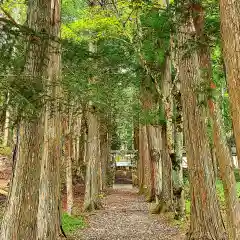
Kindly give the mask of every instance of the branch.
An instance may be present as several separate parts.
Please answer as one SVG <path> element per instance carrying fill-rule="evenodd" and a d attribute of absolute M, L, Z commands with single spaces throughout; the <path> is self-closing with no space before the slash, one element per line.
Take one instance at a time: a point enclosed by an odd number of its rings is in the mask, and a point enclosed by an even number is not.
<path fill-rule="evenodd" d="M 0 8 L 3 12 L 9 19 L 14 25 L 18 26 L 17 22 L 16 22 L 10 14 L 1 6 L 0 7 Z"/>
<path fill-rule="evenodd" d="M 123 22 L 123 26 L 124 28 L 126 24 L 130 18 L 134 11 L 134 8 L 130 13 L 125 22 Z"/>

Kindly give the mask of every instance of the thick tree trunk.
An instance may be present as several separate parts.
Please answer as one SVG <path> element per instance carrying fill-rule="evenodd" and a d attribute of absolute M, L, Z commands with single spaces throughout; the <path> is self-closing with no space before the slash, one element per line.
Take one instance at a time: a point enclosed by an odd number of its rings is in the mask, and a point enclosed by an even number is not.
<path fill-rule="evenodd" d="M 47 239 L 52 240 L 58 239 L 60 228 L 60 210 L 61 206 L 60 201 L 60 160 L 61 156 L 60 145 L 61 144 L 60 137 L 60 120 L 59 116 L 53 116 L 48 109 L 45 115 L 44 145 L 41 168 L 40 190 L 38 212 L 38 231 L 37 240 L 43 240 Z"/>
<path fill-rule="evenodd" d="M 36 104 L 37 112 L 34 120 L 28 120 L 21 123 L 19 152 L 16 161 L 9 202 L 2 225 L 1 240 L 18 239 L 43 239 L 56 240 L 58 236 L 59 224 L 59 165 L 60 151 L 59 130 L 59 122 L 57 118 L 52 116 L 52 112 L 56 111 L 55 101 L 41 102 L 37 101 L 32 104 Z M 34 41 L 30 37 L 25 72 L 26 77 L 30 75 L 29 80 L 31 86 L 45 87 L 52 86 L 51 90 L 46 91 L 48 96 L 57 97 L 57 92 L 56 85 L 59 72 L 59 43 L 51 41 L 45 36 Z M 58 37 L 60 30 L 60 5 L 58 0 L 44 1 L 28 1 L 28 26 L 38 32 L 43 32 Z"/>
<path fill-rule="evenodd" d="M 227 145 L 227 141 L 226 140 L 224 130 L 220 127 L 223 126 L 221 111 L 218 105 L 210 101 L 210 110 L 213 121 L 213 138 L 216 149 L 217 158 L 221 176 L 223 183 L 226 203 L 226 207 L 227 217 L 228 226 L 229 238 L 235 240 L 240 239 L 240 208 L 239 201 L 237 193 L 236 181 L 233 169 L 234 169 L 231 154 Z"/>
<path fill-rule="evenodd" d="M 59 42 L 55 41 L 49 41 L 48 49 L 49 53 L 47 73 L 48 73 L 48 77 L 46 85 L 47 89 L 47 96 L 53 97 L 52 101 L 47 101 L 45 108 L 44 141 L 44 145 L 41 166 L 40 190 L 38 212 L 38 231 L 37 240 L 43 240 L 47 239 L 52 240 L 58 239 L 60 231 L 60 179 L 61 139 L 60 137 L 61 133 L 61 123 L 59 109 L 60 83 L 60 65 L 61 59 Z M 46 11 L 45 19 L 47 19 L 48 23 L 45 30 L 52 37 L 60 38 L 60 10 L 61 8 L 59 0 L 44 1 L 44 2 L 37 0 L 44 6 L 40 6 Z M 40 23 L 42 30 L 44 26 Z"/>
<path fill-rule="evenodd" d="M 99 198 L 99 180 L 100 158 L 100 130 L 99 132 L 100 125 L 99 120 L 95 113 L 90 110 L 89 110 L 87 114 L 88 137 L 87 146 L 87 167 L 85 185 L 84 211 L 91 211 L 97 209 L 101 206 Z"/>
<path fill-rule="evenodd" d="M 147 125 L 146 128 L 147 129 L 148 143 L 150 155 L 150 159 L 151 175 L 151 186 L 152 184 L 151 191 L 151 196 L 155 198 L 156 198 L 156 170 L 157 170 L 156 166 L 159 161 L 160 163 L 160 145 L 157 138 L 157 133 L 155 127 L 151 125 Z"/>
<path fill-rule="evenodd" d="M 37 229 L 37 216 L 39 192 L 40 168 L 40 160 L 42 156 L 43 132 L 43 119 L 39 118 L 31 122 L 22 122 L 20 129 L 20 142 L 14 168 L 12 183 L 7 206 L 2 222 L 0 240 L 18 239 L 36 239 Z"/>
<path fill-rule="evenodd" d="M 221 115 L 221 111 L 218 103 L 213 101 L 210 95 L 209 104 L 210 116 L 213 123 L 213 142 L 216 149 L 216 153 L 220 171 L 223 182 L 226 202 L 227 214 L 228 226 L 229 238 L 235 240 L 240 239 L 240 207 L 237 194 L 236 183 L 233 168 L 232 156 L 227 145 L 226 135 L 223 129 L 223 120 Z M 210 49 L 206 44 L 201 46 L 199 53 L 199 61 L 202 72 L 201 76 L 206 84 L 206 86 L 210 86 L 215 91 L 215 85 L 212 79 L 212 71 L 210 55 Z M 197 35 L 200 41 L 205 42 L 204 27 L 204 16 L 203 7 L 200 5 L 194 5 L 195 14 L 194 15 L 194 23 Z"/>
<path fill-rule="evenodd" d="M 155 185 L 155 181 L 153 173 L 155 172 L 155 165 L 151 160 L 150 152 L 150 148 L 149 144 L 148 137 L 147 125 L 156 122 L 155 118 L 150 120 L 149 119 L 145 119 L 144 125 L 141 126 L 141 136 L 140 140 L 139 145 L 141 145 L 139 153 L 139 155 L 142 159 L 141 160 L 143 164 L 144 171 L 143 186 L 143 190 L 145 194 L 146 198 L 146 201 L 150 202 L 154 200 L 155 198 L 155 189 L 154 191 Z M 147 114 L 148 115 L 150 111 L 155 110 L 156 106 L 156 104 L 154 100 L 154 96 L 155 92 L 151 91 L 152 85 L 152 83 L 147 74 L 147 76 L 142 79 L 140 91 L 141 96 L 140 94 L 141 105 L 143 113 Z"/>
<path fill-rule="evenodd" d="M 224 60 L 226 68 L 226 74 L 227 78 L 229 95 L 230 99 L 231 107 L 231 111 L 233 126 L 234 133 L 236 144 L 238 159 L 238 164 L 240 167 L 240 96 L 240 60 L 240 40 L 240 2 L 238 1 L 220 0 L 220 6 L 221 28 Z"/>
<path fill-rule="evenodd" d="M 152 189 L 152 194 L 155 198 L 156 204 L 153 210 L 152 208 L 151 211 L 153 213 L 158 213 L 160 209 L 160 199 L 162 192 L 162 169 L 161 148 L 161 128 L 160 126 L 156 126 L 148 125 L 147 127 L 148 141 L 150 153 L 150 157 L 152 168 L 151 166 L 152 171 L 151 176 L 153 188 Z"/>
<path fill-rule="evenodd" d="M 191 207 L 190 228 L 186 239 L 199 240 L 197 239 L 214 240 L 227 239 L 226 232 L 223 223 L 216 191 L 213 168 L 206 130 L 204 109 L 200 104 L 198 100 L 198 92 L 196 92 L 201 82 L 200 72 L 197 54 L 194 50 L 189 54 L 184 54 L 184 50 L 180 51 L 179 66 L 179 76 L 181 84 L 182 101 L 183 105 L 184 133 L 185 137 L 188 163 L 190 181 Z M 180 46 L 187 46 L 188 41 L 196 34 L 191 16 L 190 14 L 187 18 L 185 14 L 184 17 L 185 23 L 180 28 L 178 34 Z"/>

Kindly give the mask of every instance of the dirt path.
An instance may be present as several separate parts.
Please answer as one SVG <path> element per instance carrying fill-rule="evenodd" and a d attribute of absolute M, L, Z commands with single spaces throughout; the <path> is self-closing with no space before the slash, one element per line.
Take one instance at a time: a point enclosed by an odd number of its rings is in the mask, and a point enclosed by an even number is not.
<path fill-rule="evenodd" d="M 120 188 L 113 190 L 109 196 L 104 200 L 105 209 L 98 211 L 94 214 L 89 216 L 89 228 L 79 231 L 75 233 L 75 239 L 84 240 L 160 240 L 182 240 L 183 236 L 179 234 L 178 229 L 167 225 L 164 221 L 159 218 L 159 216 L 150 215 L 148 211 L 148 204 L 143 201 L 143 198 L 138 196 L 136 190 Z"/>

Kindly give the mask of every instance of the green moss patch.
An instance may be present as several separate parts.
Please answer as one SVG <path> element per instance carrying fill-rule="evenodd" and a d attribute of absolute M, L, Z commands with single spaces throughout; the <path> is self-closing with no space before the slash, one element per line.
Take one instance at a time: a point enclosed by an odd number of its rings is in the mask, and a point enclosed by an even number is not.
<path fill-rule="evenodd" d="M 81 216 L 70 216 L 66 213 L 63 213 L 62 218 L 62 224 L 64 232 L 69 233 L 71 233 L 79 229 L 84 229 L 82 228 L 86 227 L 86 222 L 85 222 L 83 217 Z"/>

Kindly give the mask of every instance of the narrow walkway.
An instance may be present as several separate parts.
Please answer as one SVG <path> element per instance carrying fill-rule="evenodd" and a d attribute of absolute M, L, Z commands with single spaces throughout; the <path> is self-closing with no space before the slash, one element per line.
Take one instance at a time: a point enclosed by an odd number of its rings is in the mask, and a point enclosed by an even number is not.
<path fill-rule="evenodd" d="M 143 198 L 137 195 L 137 190 L 133 189 L 130 187 L 124 188 L 118 185 L 104 201 L 105 209 L 98 211 L 88 218 L 90 227 L 76 233 L 76 239 L 83 240 L 160 240 L 182 240 L 183 236 L 179 233 L 177 228 L 168 226 L 163 221 L 159 220 L 159 216 L 150 215 L 148 211 L 148 204 L 143 201 Z"/>

